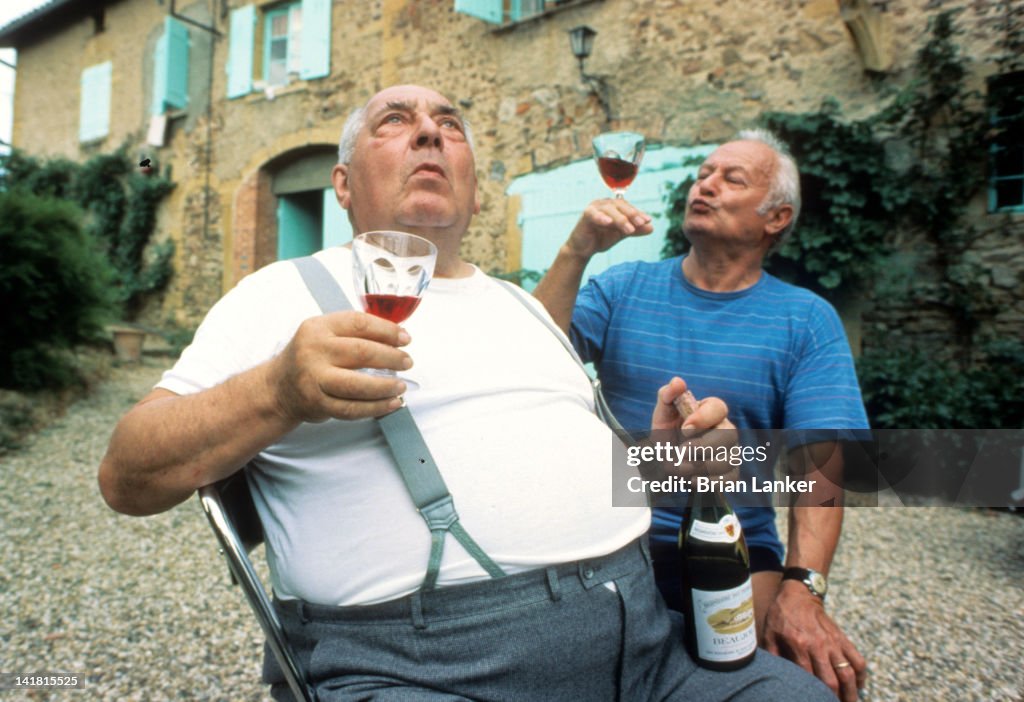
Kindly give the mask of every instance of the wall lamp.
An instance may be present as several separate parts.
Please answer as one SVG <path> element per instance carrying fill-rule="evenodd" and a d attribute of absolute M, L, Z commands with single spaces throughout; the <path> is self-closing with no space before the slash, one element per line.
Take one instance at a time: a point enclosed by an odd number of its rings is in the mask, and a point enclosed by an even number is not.
<path fill-rule="evenodd" d="M 580 77 L 589 88 L 591 94 L 595 96 L 605 115 L 605 129 L 610 128 L 613 118 L 609 97 L 610 87 L 603 76 L 587 74 L 584 69 L 584 63 L 591 53 L 597 32 L 588 26 L 582 25 L 569 30 L 570 47 L 579 64 Z"/>

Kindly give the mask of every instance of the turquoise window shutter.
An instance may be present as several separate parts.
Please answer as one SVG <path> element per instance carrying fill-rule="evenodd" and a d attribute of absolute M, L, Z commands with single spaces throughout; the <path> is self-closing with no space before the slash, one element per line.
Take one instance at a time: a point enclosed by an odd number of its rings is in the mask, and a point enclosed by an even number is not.
<path fill-rule="evenodd" d="M 550 170 L 517 177 L 507 189 L 508 195 L 519 195 L 522 202 L 518 220 L 522 234 L 521 267 L 529 270 L 544 271 L 550 266 L 565 238 L 565 233 L 572 230 L 586 206 L 597 197 L 607 197 L 608 189 L 601 179 L 593 159 L 586 159 Z M 714 144 L 688 148 L 672 147 L 650 148 L 645 155 L 638 175 L 628 192 L 630 203 L 652 215 L 654 230 L 649 236 L 630 237 L 608 250 L 593 257 L 584 272 L 583 281 L 618 263 L 633 260 L 658 261 L 665 242 L 668 226 L 665 197 L 666 189 L 691 177 L 696 173 L 698 165 L 715 148 Z M 523 285 L 532 292 L 535 282 Z"/>
<path fill-rule="evenodd" d="M 247 5 L 231 11 L 229 23 L 229 52 L 227 69 L 228 79 L 228 85 L 227 94 L 229 98 L 239 97 L 252 91 L 253 57 L 254 36 L 256 17 L 254 5 Z"/>
<path fill-rule="evenodd" d="M 503 22 L 503 0 L 455 0 L 455 11 L 470 15 L 477 18 L 491 23 L 500 24 Z"/>
<path fill-rule="evenodd" d="M 187 26 L 171 17 L 166 17 L 165 22 L 165 31 L 158 41 L 154 53 L 154 74 L 153 97 L 151 109 L 152 114 L 160 114 L 169 108 L 185 108 L 188 102 L 189 36 Z"/>
<path fill-rule="evenodd" d="M 81 79 L 81 95 L 79 139 L 83 142 L 101 138 L 109 135 L 111 97 L 112 63 L 108 61 L 88 68 L 83 71 Z"/>
<path fill-rule="evenodd" d="M 331 0 L 302 0 L 301 57 L 301 66 L 300 77 L 307 80 L 324 77 L 330 74 L 331 35 Z"/>
<path fill-rule="evenodd" d="M 153 56 L 154 68 L 153 90 L 152 94 L 151 113 L 155 115 L 163 113 L 167 90 L 168 38 L 166 30 L 157 41 Z"/>
<path fill-rule="evenodd" d="M 168 66 L 166 102 L 170 107 L 179 108 L 185 108 L 188 103 L 188 88 L 190 39 L 188 27 L 173 18 L 167 17 L 165 34 L 167 38 Z"/>

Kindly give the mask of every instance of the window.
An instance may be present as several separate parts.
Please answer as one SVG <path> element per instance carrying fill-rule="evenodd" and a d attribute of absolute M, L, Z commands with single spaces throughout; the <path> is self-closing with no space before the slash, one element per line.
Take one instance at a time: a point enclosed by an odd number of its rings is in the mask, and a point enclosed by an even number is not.
<path fill-rule="evenodd" d="M 507 22 L 518 22 L 543 13 L 559 6 L 570 4 L 572 0 L 455 0 L 455 10 L 494 24 L 501 24 Z"/>
<path fill-rule="evenodd" d="M 1012 211 L 1024 212 L 1024 70 L 995 77 L 989 81 L 989 110 L 995 133 L 990 155 L 989 202 L 991 212 Z"/>
<path fill-rule="evenodd" d="M 190 42 L 189 32 L 186 26 L 168 15 L 165 19 L 164 32 L 158 41 L 154 53 L 154 75 L 151 114 L 157 115 L 162 114 L 169 109 L 184 109 L 188 103 L 189 56 Z"/>
<path fill-rule="evenodd" d="M 100 139 L 109 135 L 111 95 L 112 63 L 108 61 L 85 69 L 82 73 L 80 85 L 81 94 L 79 135 L 80 143 Z"/>
<path fill-rule="evenodd" d="M 454 8 L 456 12 L 460 12 L 491 23 L 501 24 L 504 20 L 503 0 L 455 0 Z"/>
<path fill-rule="evenodd" d="M 231 11 L 229 23 L 228 76 L 228 98 L 234 98 L 247 94 L 255 88 L 254 75 L 258 75 L 263 87 L 286 85 L 296 74 L 303 80 L 310 80 L 330 75 L 331 0 L 300 0 L 302 1 L 275 5 L 259 10 L 252 4 L 236 8 Z M 262 42 L 257 51 L 257 26 L 262 36 Z"/>
<path fill-rule="evenodd" d="M 268 86 L 286 85 L 289 81 L 289 73 L 297 74 L 301 71 L 302 6 L 300 2 L 266 12 L 264 26 L 263 79 Z"/>

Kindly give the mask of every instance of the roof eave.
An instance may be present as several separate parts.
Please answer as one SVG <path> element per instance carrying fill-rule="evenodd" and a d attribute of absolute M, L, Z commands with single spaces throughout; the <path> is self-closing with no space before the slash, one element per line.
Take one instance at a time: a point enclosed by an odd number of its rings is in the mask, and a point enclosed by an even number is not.
<path fill-rule="evenodd" d="M 96 3 L 85 0 L 50 0 L 44 4 L 13 20 L 0 28 L 0 48 L 19 48 L 42 30 L 53 26 L 57 20 L 62 19 L 74 10 L 80 10 L 88 5 L 99 6 L 105 5 L 105 2 Z"/>

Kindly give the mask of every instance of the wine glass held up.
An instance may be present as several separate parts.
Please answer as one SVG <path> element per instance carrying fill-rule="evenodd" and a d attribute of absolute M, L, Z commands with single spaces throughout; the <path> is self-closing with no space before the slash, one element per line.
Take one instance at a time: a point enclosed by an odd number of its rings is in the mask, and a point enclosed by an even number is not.
<path fill-rule="evenodd" d="M 437 248 L 433 243 L 419 236 L 397 231 L 372 231 L 354 237 L 352 247 L 353 271 L 355 287 L 366 312 L 398 324 L 409 318 L 421 302 L 421 297 L 432 277 L 437 255 Z M 395 371 L 388 369 L 365 369 L 368 373 L 390 377 L 396 377 Z M 408 387 L 415 384 L 406 380 Z"/>
<path fill-rule="evenodd" d="M 645 141 L 643 135 L 632 132 L 607 132 L 599 135 L 593 139 L 594 154 L 600 174 L 616 198 L 623 198 L 625 190 L 636 177 L 645 149 Z"/>

